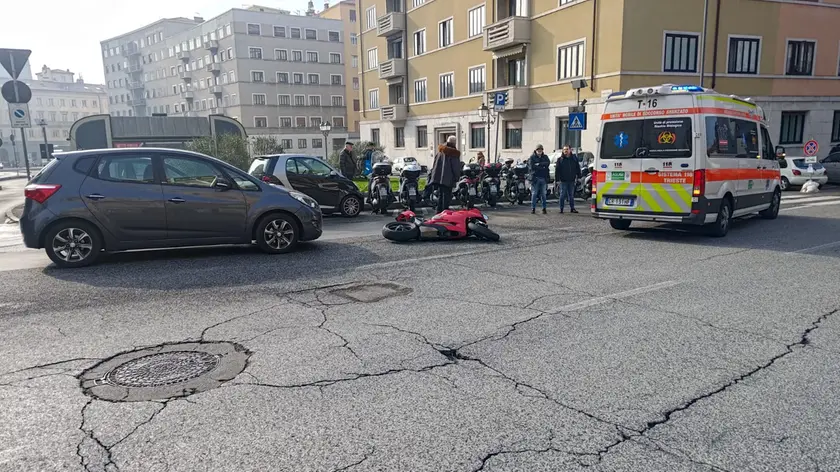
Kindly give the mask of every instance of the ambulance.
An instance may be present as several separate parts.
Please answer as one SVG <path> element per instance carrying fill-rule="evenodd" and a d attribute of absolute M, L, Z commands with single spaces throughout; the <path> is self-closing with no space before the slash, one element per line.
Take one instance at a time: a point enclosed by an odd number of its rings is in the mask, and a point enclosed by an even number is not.
<path fill-rule="evenodd" d="M 615 230 L 628 230 L 633 220 L 699 226 L 704 225 L 712 236 L 726 236 L 733 218 L 755 213 L 766 219 L 776 219 L 781 201 L 780 168 L 775 154 L 784 150 L 772 146 L 764 111 L 750 100 L 723 94 L 699 86 L 665 84 L 613 93 L 606 100 L 594 167 L 591 214 L 596 218 L 607 219 Z"/>

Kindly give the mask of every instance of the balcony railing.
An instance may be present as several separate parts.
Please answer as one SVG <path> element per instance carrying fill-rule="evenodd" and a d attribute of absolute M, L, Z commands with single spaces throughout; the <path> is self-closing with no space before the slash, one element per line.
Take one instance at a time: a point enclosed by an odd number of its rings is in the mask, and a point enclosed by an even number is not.
<path fill-rule="evenodd" d="M 128 74 L 129 73 L 137 73 L 142 72 L 143 69 L 141 64 L 132 64 L 127 67 Z"/>
<path fill-rule="evenodd" d="M 217 74 L 221 72 L 220 64 L 218 63 L 213 63 L 206 65 L 206 71 L 208 72 Z"/>
<path fill-rule="evenodd" d="M 138 81 L 130 81 L 127 87 L 131 90 L 140 90 L 144 89 L 144 85 L 142 82 Z"/>
<path fill-rule="evenodd" d="M 487 51 L 495 51 L 504 48 L 531 43 L 531 23 L 529 19 L 525 17 L 509 17 L 486 27 L 484 31 L 484 42 L 483 49 Z"/>
<path fill-rule="evenodd" d="M 192 72 L 190 71 L 184 71 L 179 73 L 179 77 L 184 81 L 188 82 L 192 81 Z"/>
<path fill-rule="evenodd" d="M 180 93 L 181 97 L 185 99 L 190 100 L 194 99 L 194 92 L 190 90 L 187 90 Z"/>
<path fill-rule="evenodd" d="M 377 36 L 384 37 L 399 33 L 405 30 L 405 14 L 401 12 L 390 12 L 377 19 Z"/>
<path fill-rule="evenodd" d="M 127 101 L 127 104 L 132 107 L 136 107 L 145 106 L 146 102 L 145 98 L 134 98 L 136 99 L 131 99 Z"/>
<path fill-rule="evenodd" d="M 181 51 L 176 54 L 177 58 L 183 61 L 187 62 L 191 59 L 190 58 L 189 52 L 185 51 Z"/>
<path fill-rule="evenodd" d="M 122 47 L 122 55 L 125 57 L 129 57 L 140 54 L 140 48 L 134 43 L 129 43 Z"/>
<path fill-rule="evenodd" d="M 217 95 L 221 95 L 223 93 L 222 88 L 222 87 L 218 85 L 215 85 L 210 87 L 210 92 Z"/>
<path fill-rule="evenodd" d="M 218 50 L 219 46 L 219 44 L 218 40 L 209 40 L 204 42 L 204 48 L 208 50 L 213 51 Z"/>
<path fill-rule="evenodd" d="M 380 119 L 384 121 L 405 121 L 408 115 L 407 106 L 405 105 L 386 105 L 380 107 Z"/>
<path fill-rule="evenodd" d="M 399 59 L 390 59 L 379 64 L 379 78 L 384 80 L 406 76 L 406 60 L 401 58 Z"/>

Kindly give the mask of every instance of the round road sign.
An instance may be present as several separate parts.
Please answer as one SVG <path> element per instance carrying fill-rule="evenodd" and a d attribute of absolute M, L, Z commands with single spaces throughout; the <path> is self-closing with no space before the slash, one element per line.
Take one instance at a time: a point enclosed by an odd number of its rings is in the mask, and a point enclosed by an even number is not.
<path fill-rule="evenodd" d="M 31 89 L 23 82 L 15 80 L 11 80 L 4 83 L 0 89 L 0 93 L 5 100 L 10 103 L 29 103 L 32 97 Z"/>
<path fill-rule="evenodd" d="M 804 144 L 804 152 L 805 156 L 815 156 L 819 149 L 819 143 L 815 140 L 810 140 Z"/>

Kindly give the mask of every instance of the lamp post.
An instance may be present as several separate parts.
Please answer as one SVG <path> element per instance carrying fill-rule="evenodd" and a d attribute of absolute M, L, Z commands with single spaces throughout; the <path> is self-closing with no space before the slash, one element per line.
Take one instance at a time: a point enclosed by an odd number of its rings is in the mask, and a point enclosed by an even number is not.
<path fill-rule="evenodd" d="M 322 121 L 319 127 L 324 137 L 324 144 L 325 161 L 328 161 L 328 157 L 329 149 L 327 142 L 329 134 L 331 130 L 331 125 L 329 121 Z"/>
<path fill-rule="evenodd" d="M 488 152 L 486 157 L 489 161 L 491 153 L 490 144 L 490 132 L 491 124 L 495 122 L 495 119 L 497 115 L 494 109 L 489 107 L 483 102 L 478 109 L 478 113 L 481 120 L 486 122 L 487 127 L 487 131 L 485 137 L 485 144 Z M 498 162 L 498 156 L 494 155 L 494 162 Z"/>
<path fill-rule="evenodd" d="M 44 143 L 44 155 L 41 156 L 42 164 L 43 164 L 44 157 L 49 158 L 49 149 L 47 135 L 46 126 L 47 128 L 47 122 L 43 119 L 38 120 L 38 126 L 40 126 L 42 130 L 42 134 Z"/>

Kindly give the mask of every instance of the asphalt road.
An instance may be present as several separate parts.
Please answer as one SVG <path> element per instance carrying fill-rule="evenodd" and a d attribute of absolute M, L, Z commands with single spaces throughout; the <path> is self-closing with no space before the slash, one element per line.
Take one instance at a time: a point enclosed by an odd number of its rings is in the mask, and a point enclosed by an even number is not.
<path fill-rule="evenodd" d="M 42 255 L 11 245 L 0 253 L 0 355 L 0 471 L 185 471 L 823 471 L 840 470 L 840 320 L 837 281 L 840 276 L 840 194 L 822 193 L 815 196 L 787 195 L 778 221 L 751 219 L 735 223 L 727 239 L 715 239 L 642 225 L 639 231 L 620 233 L 585 215 L 531 215 L 519 209 L 492 211 L 490 224 L 503 235 L 500 244 L 473 242 L 391 244 L 377 235 L 384 217 L 329 221 L 327 238 L 284 257 L 268 257 L 250 249 L 211 249 L 114 255 L 96 267 L 63 272 L 33 259 L 10 270 L 14 261 Z M 95 399 L 82 393 L 77 376 L 103 359 L 138 348 L 184 341 L 196 346 L 215 341 L 238 342 L 250 355 L 245 371 L 217 388 L 168 400 L 117 402 Z M 365 297 L 360 284 L 395 288 L 388 298 Z"/>

